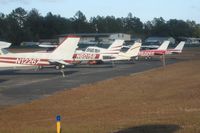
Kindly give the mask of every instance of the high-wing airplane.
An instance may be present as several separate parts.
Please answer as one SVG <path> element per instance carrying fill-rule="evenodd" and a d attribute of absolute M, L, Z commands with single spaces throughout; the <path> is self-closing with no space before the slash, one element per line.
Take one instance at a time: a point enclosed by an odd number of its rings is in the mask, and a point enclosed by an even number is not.
<path fill-rule="evenodd" d="M 164 41 L 160 46 L 158 49 L 146 50 L 141 50 L 138 55 L 139 56 L 146 57 L 147 58 L 151 58 L 153 56 L 158 55 L 162 55 L 166 54 L 168 45 L 169 45 L 170 41 Z"/>
<path fill-rule="evenodd" d="M 166 54 L 178 54 L 182 53 L 183 48 L 185 44 L 185 41 L 181 41 L 174 49 L 167 49 Z"/>
<path fill-rule="evenodd" d="M 65 39 L 54 51 L 48 52 L 37 52 L 19 53 L 14 53 L 8 52 L 5 48 L 9 47 L 12 44 L 8 43 L 0 43 L 0 68 L 4 67 L 17 67 L 36 66 L 41 67 L 45 66 L 54 65 L 56 69 L 61 69 L 68 65 L 72 64 L 73 60 L 72 58 L 75 50 L 80 39 L 79 37 L 73 36 L 69 36 L 65 38 Z"/>

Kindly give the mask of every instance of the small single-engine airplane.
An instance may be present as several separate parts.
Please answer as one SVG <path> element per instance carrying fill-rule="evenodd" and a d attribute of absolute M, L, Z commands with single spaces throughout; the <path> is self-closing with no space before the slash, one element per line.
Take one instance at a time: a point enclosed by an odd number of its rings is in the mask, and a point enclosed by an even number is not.
<path fill-rule="evenodd" d="M 53 65 L 57 69 L 61 69 L 65 68 L 66 65 L 71 65 L 73 61 L 73 57 L 72 59 L 75 50 L 80 39 L 79 37 L 73 36 L 69 36 L 65 38 L 65 39 L 54 51 L 48 52 L 38 52 L 18 53 L 13 53 L 9 52 L 4 48 L 8 48 L 11 44 L 10 43 L 2 42 L 0 44 L 0 68 L 4 68 L 13 67 L 15 68 L 18 67 L 35 66 L 40 67 Z"/>
<path fill-rule="evenodd" d="M 166 54 L 168 45 L 169 45 L 170 41 L 164 41 L 160 46 L 158 49 L 145 50 L 141 50 L 138 55 L 139 57 L 142 56 L 140 57 L 145 57 L 147 59 L 152 57 L 153 56 L 158 55 L 162 55 Z"/>
<path fill-rule="evenodd" d="M 115 54 L 119 54 L 120 51 L 124 42 L 124 40 L 116 40 L 106 49 L 107 48 L 102 48 L 95 46 L 89 46 L 88 49 L 87 47 L 85 51 L 81 51 L 81 50 L 76 51 L 73 57 L 76 60 L 92 60 L 99 59 L 101 53 L 101 55 L 109 55 L 111 56 Z"/>
<path fill-rule="evenodd" d="M 95 62 L 94 64 L 99 61 L 102 61 L 103 59 L 103 57 L 107 56 L 111 57 L 112 56 L 117 55 L 119 54 L 124 42 L 124 40 L 116 40 L 106 49 L 107 48 L 102 48 L 94 46 L 90 46 L 84 51 L 79 50 L 75 52 L 75 55 L 74 53 L 73 58 L 75 62 L 78 61 L 82 61 Z"/>
<path fill-rule="evenodd" d="M 183 48 L 185 44 L 185 41 L 181 41 L 174 49 L 167 49 L 166 54 L 178 54 L 182 53 Z"/>

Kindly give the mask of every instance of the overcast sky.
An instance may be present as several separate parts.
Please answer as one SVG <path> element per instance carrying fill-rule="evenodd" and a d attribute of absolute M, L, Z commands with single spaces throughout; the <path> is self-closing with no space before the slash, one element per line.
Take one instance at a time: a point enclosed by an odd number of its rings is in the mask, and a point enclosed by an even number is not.
<path fill-rule="evenodd" d="M 7 14 L 11 13 L 15 9 L 18 7 L 21 7 L 26 10 L 29 11 L 35 7 L 44 17 L 48 12 L 52 12 L 54 14 L 58 14 L 64 17 L 68 18 L 73 17 L 75 13 L 79 10 L 83 12 L 88 19 L 91 17 L 95 17 L 98 15 L 103 16 L 107 16 L 126 17 L 130 11 L 134 15 L 142 20 L 141 21 L 145 22 L 149 20 L 153 20 L 153 18 L 158 17 L 162 17 L 166 20 L 172 19 L 193 20 L 200 24 L 200 0 L 0 0 L 0 12 Z"/>

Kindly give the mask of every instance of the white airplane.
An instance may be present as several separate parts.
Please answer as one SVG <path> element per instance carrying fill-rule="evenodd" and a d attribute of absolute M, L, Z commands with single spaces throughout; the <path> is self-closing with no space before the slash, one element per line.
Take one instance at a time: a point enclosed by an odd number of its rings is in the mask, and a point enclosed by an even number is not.
<path fill-rule="evenodd" d="M 73 57 L 74 52 L 80 39 L 79 37 L 71 36 L 67 37 L 65 39 L 54 51 L 50 52 L 38 52 L 18 53 L 13 53 L 9 52 L 4 48 L 8 48 L 11 44 L 10 43 L 2 42 L 0 44 L 0 68 L 2 68 L 15 67 L 13 68 L 19 67 L 36 66 L 41 67 L 45 66 L 54 65 L 56 69 L 60 69 L 65 68 L 66 65 L 71 65 L 73 61 L 72 57 Z"/>
<path fill-rule="evenodd" d="M 116 55 L 118 55 L 119 54 L 124 42 L 124 40 L 115 40 L 109 47 L 109 48 L 105 49 L 107 48 L 102 48 L 94 46 L 90 46 L 84 51 L 79 50 L 75 52 L 75 54 L 73 56 L 74 61 L 98 61 L 103 60 L 104 55 L 105 56 L 109 56 L 110 57 Z"/>
<path fill-rule="evenodd" d="M 178 54 L 182 53 L 183 48 L 185 44 L 185 41 L 181 41 L 174 49 L 167 49 L 166 54 Z"/>
<path fill-rule="evenodd" d="M 164 41 L 160 46 L 158 49 L 146 50 L 141 50 L 138 55 L 142 57 L 148 58 L 152 58 L 150 57 L 157 55 L 162 55 L 166 54 L 168 45 L 169 45 L 170 41 Z"/>

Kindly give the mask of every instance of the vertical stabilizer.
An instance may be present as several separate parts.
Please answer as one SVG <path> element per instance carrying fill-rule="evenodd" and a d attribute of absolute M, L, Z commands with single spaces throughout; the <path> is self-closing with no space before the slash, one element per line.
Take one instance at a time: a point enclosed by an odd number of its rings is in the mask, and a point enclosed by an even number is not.
<path fill-rule="evenodd" d="M 108 49 L 110 51 L 119 51 L 119 53 L 123 45 L 124 41 L 125 40 L 117 40 L 119 39 L 116 40 L 112 43 Z"/>
<path fill-rule="evenodd" d="M 175 47 L 174 51 L 175 50 L 182 52 L 182 50 L 185 44 L 185 41 L 182 41 Z"/>
<path fill-rule="evenodd" d="M 75 51 L 78 46 L 77 46 L 80 39 L 80 37 L 70 36 L 71 37 L 66 37 L 64 41 L 53 51 L 51 55 L 52 57 L 52 59 L 60 59 L 67 60 L 72 59 L 73 55 Z"/>
<path fill-rule="evenodd" d="M 128 50 L 125 54 L 126 54 L 130 57 L 133 57 L 138 56 L 141 46 L 141 43 L 137 42 L 133 44 Z"/>
<path fill-rule="evenodd" d="M 157 50 L 167 50 L 167 49 L 169 45 L 170 41 L 164 41 Z"/>

